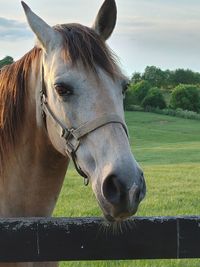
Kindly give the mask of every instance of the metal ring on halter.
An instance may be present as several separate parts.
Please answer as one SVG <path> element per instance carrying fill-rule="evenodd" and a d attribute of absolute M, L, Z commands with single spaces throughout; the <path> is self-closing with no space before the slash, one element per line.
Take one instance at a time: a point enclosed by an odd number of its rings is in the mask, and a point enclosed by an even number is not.
<path fill-rule="evenodd" d="M 88 178 L 84 178 L 84 185 L 87 186 L 88 186 L 89 182 L 89 178 L 87 177 Z"/>

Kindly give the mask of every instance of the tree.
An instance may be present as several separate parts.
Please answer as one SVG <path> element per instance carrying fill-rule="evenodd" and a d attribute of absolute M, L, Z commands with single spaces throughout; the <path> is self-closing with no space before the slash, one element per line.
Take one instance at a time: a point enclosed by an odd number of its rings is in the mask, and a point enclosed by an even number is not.
<path fill-rule="evenodd" d="M 166 108 L 166 103 L 164 98 L 162 94 L 160 89 L 156 87 L 151 88 L 148 92 L 148 93 L 145 98 L 144 98 L 142 102 L 142 106 L 146 108 L 147 107 L 161 108 L 160 109 Z"/>
<path fill-rule="evenodd" d="M 132 105 L 141 105 L 142 101 L 146 95 L 147 95 L 148 91 L 151 87 L 149 83 L 145 81 L 142 81 L 135 84 L 131 83 L 129 86 L 128 91 L 127 89 L 126 96 L 124 102 L 125 109 L 127 109 Z"/>
<path fill-rule="evenodd" d="M 1 61 L 0 59 L 0 69 L 5 66 L 13 63 L 14 61 L 12 57 L 8 56 L 4 57 Z"/>
<path fill-rule="evenodd" d="M 173 72 L 172 71 L 171 78 L 171 82 L 173 86 L 176 86 L 180 84 L 198 84 L 200 81 L 200 74 L 198 73 L 196 73 L 188 69 L 187 70 L 183 69 L 178 69 Z"/>
<path fill-rule="evenodd" d="M 134 85 L 132 85 L 133 95 L 135 104 L 139 104 L 139 106 L 147 94 L 151 87 L 149 83 L 146 81 L 141 81 Z"/>
<path fill-rule="evenodd" d="M 180 84 L 182 85 L 179 85 L 173 90 L 170 101 L 170 106 L 175 109 L 180 108 L 184 110 L 186 110 L 198 112 L 200 111 L 200 92 L 198 87 L 194 85 L 186 85 Z"/>
<path fill-rule="evenodd" d="M 164 88 L 168 88 L 166 89 L 172 88 L 172 74 L 173 72 L 167 69 L 167 70 L 164 71 L 164 78 L 162 86 Z"/>
<path fill-rule="evenodd" d="M 140 82 L 142 80 L 142 76 L 140 72 L 134 72 L 131 79 L 131 83 L 135 84 L 136 83 Z"/>
<path fill-rule="evenodd" d="M 134 97 L 132 88 L 129 84 L 129 88 L 128 88 L 125 93 L 124 106 L 125 110 L 129 110 L 130 106 L 134 104 Z"/>
<path fill-rule="evenodd" d="M 145 71 L 143 75 L 143 79 L 148 82 L 149 82 L 151 86 L 155 87 L 159 87 L 159 88 L 163 86 L 163 82 L 165 81 L 165 72 L 161 70 L 161 69 L 154 66 L 147 66 L 145 69 Z"/>

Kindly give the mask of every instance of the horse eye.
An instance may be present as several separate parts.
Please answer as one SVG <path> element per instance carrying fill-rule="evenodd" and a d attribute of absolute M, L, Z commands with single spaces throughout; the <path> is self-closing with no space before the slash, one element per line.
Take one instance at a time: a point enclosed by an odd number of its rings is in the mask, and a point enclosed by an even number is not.
<path fill-rule="evenodd" d="M 73 94 L 73 90 L 71 86 L 60 84 L 56 84 L 55 87 L 55 89 L 60 96 L 69 96 Z"/>

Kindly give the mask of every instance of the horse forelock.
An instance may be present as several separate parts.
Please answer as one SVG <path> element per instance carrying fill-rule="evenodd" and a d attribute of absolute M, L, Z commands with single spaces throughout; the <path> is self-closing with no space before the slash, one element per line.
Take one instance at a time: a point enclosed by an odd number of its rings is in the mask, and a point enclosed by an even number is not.
<path fill-rule="evenodd" d="M 29 77 L 31 63 L 35 60 L 39 58 L 40 54 L 40 49 L 35 47 L 29 52 L 16 62 L 1 69 L 0 74 L 0 167 L 0 175 L 3 170 L 3 166 L 8 156 L 10 150 L 14 147 L 17 142 L 23 122 L 25 113 L 25 101 L 27 93 Z"/>
<path fill-rule="evenodd" d="M 114 79 L 123 76 L 119 68 L 117 63 L 117 59 L 116 55 L 112 52 L 106 44 L 94 30 L 85 26 L 76 23 L 68 24 L 57 25 L 53 27 L 56 31 L 60 32 L 64 40 L 63 57 L 66 61 L 70 60 L 73 66 L 78 62 L 82 62 L 83 66 L 87 69 L 92 70 L 97 76 L 98 74 L 97 67 L 99 67 L 105 71 L 110 77 Z"/>

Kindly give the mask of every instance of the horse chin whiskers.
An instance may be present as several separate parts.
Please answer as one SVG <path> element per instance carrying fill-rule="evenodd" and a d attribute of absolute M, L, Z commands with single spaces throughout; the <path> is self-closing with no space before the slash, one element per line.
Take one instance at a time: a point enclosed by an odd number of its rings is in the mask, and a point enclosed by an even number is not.
<path fill-rule="evenodd" d="M 126 232 L 130 230 L 132 228 L 130 223 L 131 222 L 127 220 L 117 219 L 112 221 L 104 220 L 103 219 L 100 230 L 108 236 L 110 235 L 115 236 L 122 235 Z"/>

